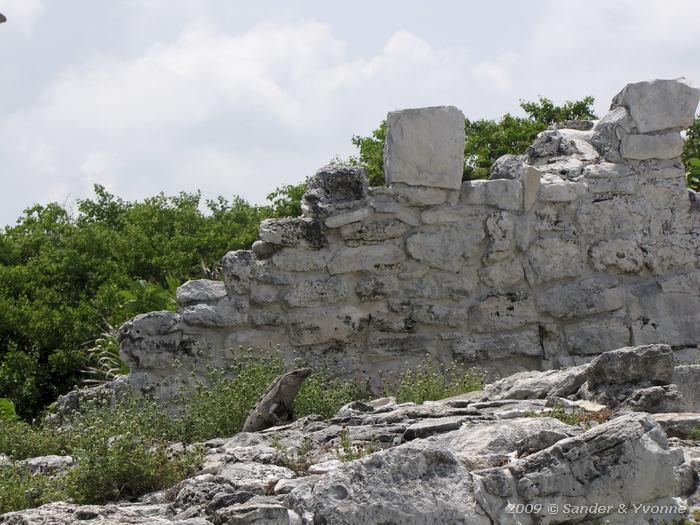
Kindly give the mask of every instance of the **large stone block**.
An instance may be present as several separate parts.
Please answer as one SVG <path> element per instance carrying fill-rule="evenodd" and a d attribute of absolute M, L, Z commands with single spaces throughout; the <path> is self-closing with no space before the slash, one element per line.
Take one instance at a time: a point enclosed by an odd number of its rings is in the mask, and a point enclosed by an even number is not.
<path fill-rule="evenodd" d="M 683 150 L 684 140 L 678 132 L 674 131 L 668 133 L 651 135 L 637 134 L 623 134 L 620 148 L 620 152 L 623 158 L 635 160 L 660 159 L 672 159 L 680 156 Z"/>
<path fill-rule="evenodd" d="M 537 240 L 529 249 L 529 261 L 538 282 L 543 282 L 566 277 L 575 277 L 582 274 L 584 269 L 584 261 L 579 248 L 575 242 L 556 238 Z"/>
<path fill-rule="evenodd" d="M 318 170 L 315 175 L 308 179 L 306 191 L 302 199 L 302 210 L 306 215 L 323 217 L 333 212 L 354 207 L 367 196 L 368 188 L 368 180 L 363 168 L 352 166 L 342 166 L 328 165 Z"/>
<path fill-rule="evenodd" d="M 521 211 L 523 204 L 522 184 L 519 180 L 497 179 L 492 180 L 477 180 L 464 182 L 461 189 L 461 195 L 460 199 L 463 203 L 474 205 L 490 206 L 505 210 L 514 211 Z"/>
<path fill-rule="evenodd" d="M 441 106 L 397 111 L 389 113 L 387 120 L 387 133 L 384 152 L 384 171 L 388 185 L 398 182 L 416 186 L 426 186 L 458 190 L 461 186 L 464 164 L 465 120 L 463 113 L 457 108 L 450 106 Z"/>
<path fill-rule="evenodd" d="M 260 239 L 270 244 L 291 247 L 307 247 L 320 248 L 326 245 L 327 241 L 326 235 L 322 225 L 319 220 L 303 217 L 296 218 L 266 219 L 261 222 L 259 231 Z"/>
<path fill-rule="evenodd" d="M 497 293 L 490 296 L 471 308 L 470 313 L 471 328 L 478 332 L 498 331 L 514 329 L 537 321 L 537 314 L 534 301 L 525 293 L 512 292 L 510 293 Z"/>
<path fill-rule="evenodd" d="M 682 128 L 689 127 L 693 123 L 697 106 L 700 99 L 700 91 L 684 78 L 677 79 L 660 79 L 629 84 L 613 99 L 612 108 L 625 107 L 636 125 L 638 132 L 644 133 L 672 128 Z"/>
<path fill-rule="evenodd" d="M 388 244 L 378 244 L 374 245 L 347 247 L 339 251 L 328 263 L 328 270 L 330 274 L 341 274 L 363 270 L 368 271 L 375 271 L 380 267 L 395 264 L 404 260 L 406 256 L 403 250 L 399 246 Z"/>
<path fill-rule="evenodd" d="M 454 226 L 438 232 L 427 232 L 415 233 L 406 240 L 406 248 L 410 256 L 435 268 L 454 271 L 459 271 L 466 263 L 464 257 L 474 256 L 481 251 L 480 243 L 485 234 L 482 228 L 465 230 Z"/>

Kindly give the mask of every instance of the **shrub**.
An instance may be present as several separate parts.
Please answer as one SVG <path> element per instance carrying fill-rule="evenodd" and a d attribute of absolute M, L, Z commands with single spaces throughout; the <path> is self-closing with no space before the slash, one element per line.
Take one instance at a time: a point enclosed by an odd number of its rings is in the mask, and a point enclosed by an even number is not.
<path fill-rule="evenodd" d="M 60 499 L 60 494 L 56 490 L 54 481 L 48 476 L 41 474 L 32 474 L 28 469 L 15 465 L 2 465 L 0 469 L 0 514 L 22 509 L 39 506 L 50 501 Z"/>
<path fill-rule="evenodd" d="M 386 395 L 394 395 L 398 403 L 411 402 L 419 404 L 429 400 L 437 400 L 473 391 L 481 390 L 484 385 L 484 374 L 475 368 L 465 368 L 457 363 L 452 363 L 443 370 L 428 356 L 416 366 L 415 370 L 409 369 L 403 372 L 399 379 L 398 386 L 394 389 L 386 388 Z"/>

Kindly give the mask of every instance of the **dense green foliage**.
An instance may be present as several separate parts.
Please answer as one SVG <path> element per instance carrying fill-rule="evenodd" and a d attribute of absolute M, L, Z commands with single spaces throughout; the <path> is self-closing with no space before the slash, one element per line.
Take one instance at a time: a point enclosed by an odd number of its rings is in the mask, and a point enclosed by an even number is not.
<path fill-rule="evenodd" d="M 491 166 L 496 159 L 505 154 L 522 154 L 538 134 L 552 124 L 573 119 L 591 120 L 596 118 L 592 109 L 593 97 L 585 97 L 578 101 L 568 101 L 560 106 L 556 105 L 549 99 L 541 97 L 535 102 L 522 101 L 520 105 L 528 117 L 518 117 L 506 114 L 498 121 L 483 119 L 465 121 L 465 154 L 464 181 L 488 177 Z M 358 157 L 353 157 L 349 160 L 364 167 L 372 186 L 384 185 L 383 152 L 387 129 L 387 121 L 382 121 L 377 129 L 369 137 L 354 136 L 351 141 L 359 150 Z"/>
<path fill-rule="evenodd" d="M 693 125 L 687 130 L 682 159 L 686 165 L 687 173 L 687 184 L 689 188 L 700 193 L 700 115 L 695 120 Z"/>
<path fill-rule="evenodd" d="M 300 185 L 282 187 L 269 196 L 269 206 L 254 206 L 239 198 L 228 201 L 222 197 L 202 204 L 199 193 L 152 197 L 140 202 L 127 202 L 109 193 L 102 186 L 95 186 L 95 197 L 79 201 L 75 214 L 56 203 L 28 208 L 15 225 L 0 230 L 0 396 L 11 399 L 22 417 L 32 417 L 57 397 L 82 381 L 84 368 L 91 366 L 88 351 L 110 326 L 117 326 L 133 315 L 152 310 L 174 308 L 174 288 L 186 279 L 216 276 L 219 258 L 229 250 L 246 249 L 257 239 L 261 219 L 300 214 L 299 201 L 304 186 Z"/>

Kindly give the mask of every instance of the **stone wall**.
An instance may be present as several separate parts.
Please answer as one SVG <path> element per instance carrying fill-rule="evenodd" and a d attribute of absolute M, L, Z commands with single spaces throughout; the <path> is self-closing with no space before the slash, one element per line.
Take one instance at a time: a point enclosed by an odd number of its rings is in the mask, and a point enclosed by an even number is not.
<path fill-rule="evenodd" d="M 288 361 L 299 358 L 314 365 L 322 364 L 381 383 L 383 376 L 411 365 L 428 354 L 445 363 L 457 358 L 502 374 L 526 368 L 556 368 L 588 361 L 601 352 L 626 345 L 662 342 L 694 354 L 700 339 L 700 205 L 697 196 L 686 189 L 681 154 L 683 143 L 680 131 L 692 123 L 700 92 L 683 80 L 658 80 L 627 85 L 613 100 L 610 112 L 596 123 L 574 122 L 541 133 L 524 156 L 504 156 L 494 166 L 490 180 L 462 182 L 464 115 L 454 107 L 412 109 L 390 113 L 385 151 L 386 187 L 369 188 L 363 170 L 352 167 L 324 167 L 311 178 L 302 203 L 303 217 L 264 221 L 252 250 L 228 252 L 222 262 L 224 281 L 193 280 L 178 288 L 179 313 L 155 312 L 131 319 L 120 330 L 122 356 L 131 369 L 130 383 L 138 389 L 155 392 L 166 400 L 175 394 L 173 367 L 177 362 L 186 373 L 202 374 L 207 366 L 232 364 L 248 347 L 267 351 L 278 346 Z"/>

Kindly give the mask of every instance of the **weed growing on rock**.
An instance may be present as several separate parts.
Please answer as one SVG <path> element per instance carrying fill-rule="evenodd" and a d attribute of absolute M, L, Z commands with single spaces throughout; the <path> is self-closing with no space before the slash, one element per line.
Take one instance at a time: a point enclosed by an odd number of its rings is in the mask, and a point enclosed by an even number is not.
<path fill-rule="evenodd" d="M 559 420 L 566 424 L 574 426 L 581 425 L 587 429 L 599 423 L 602 423 L 608 420 L 613 413 L 608 410 L 604 410 L 594 413 L 585 412 L 577 410 L 567 410 L 559 403 L 555 403 L 551 409 L 539 411 L 530 411 L 525 413 L 525 417 L 551 417 Z"/>
<path fill-rule="evenodd" d="M 431 400 L 437 400 L 473 391 L 481 390 L 484 385 L 484 376 L 482 372 L 474 368 L 466 368 L 456 363 L 452 363 L 443 370 L 429 357 L 419 363 L 414 370 L 408 369 L 400 375 L 398 385 L 395 389 L 387 388 L 385 391 L 386 395 L 394 395 L 398 403 L 411 402 L 419 404 Z"/>
<path fill-rule="evenodd" d="M 700 441 L 700 427 L 696 427 L 688 430 L 687 435 L 688 439 L 695 441 Z"/>
<path fill-rule="evenodd" d="M 313 440 L 308 436 L 304 437 L 299 447 L 295 452 L 291 452 L 286 446 L 282 444 L 278 435 L 272 437 L 271 447 L 278 452 L 280 465 L 294 471 L 298 476 L 308 475 L 308 469 L 311 465 L 312 461 L 309 455 L 313 447 Z"/>
<path fill-rule="evenodd" d="M 343 462 L 353 461 L 361 458 L 376 451 L 376 448 L 370 445 L 364 446 L 352 443 L 348 428 L 343 428 L 339 434 L 339 448 L 337 448 L 335 452 L 337 459 Z"/>

